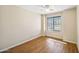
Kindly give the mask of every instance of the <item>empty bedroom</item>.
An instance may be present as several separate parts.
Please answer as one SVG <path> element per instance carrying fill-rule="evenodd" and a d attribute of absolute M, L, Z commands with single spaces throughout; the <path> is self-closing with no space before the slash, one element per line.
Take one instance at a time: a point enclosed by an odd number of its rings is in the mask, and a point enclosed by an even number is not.
<path fill-rule="evenodd" d="M 0 53 L 78 53 L 79 49 L 79 36 L 78 38 L 79 34 L 79 16 L 78 18 L 79 12 L 79 6 L 73 5 L 0 5 Z"/>

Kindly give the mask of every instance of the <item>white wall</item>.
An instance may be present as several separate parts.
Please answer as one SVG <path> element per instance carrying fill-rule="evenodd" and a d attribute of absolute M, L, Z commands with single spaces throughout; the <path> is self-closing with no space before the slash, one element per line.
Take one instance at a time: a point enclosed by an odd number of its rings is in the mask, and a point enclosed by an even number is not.
<path fill-rule="evenodd" d="M 63 24 L 63 40 L 66 41 L 74 43 L 76 43 L 77 39 L 77 31 L 76 18 L 76 8 L 72 8 L 74 9 L 70 9 L 63 12 L 63 21 L 64 19 Z"/>
<path fill-rule="evenodd" d="M 61 12 L 53 13 L 52 14 L 47 14 L 47 17 L 51 17 L 51 16 L 61 16 L 61 19 L 62 19 L 62 26 L 61 26 L 61 32 L 55 32 L 54 30 L 53 32 L 49 32 L 49 31 L 47 31 L 47 28 L 46 28 L 46 34 L 48 36 L 56 37 L 57 38 L 63 39 L 64 41 L 72 42 L 72 43 L 76 43 L 77 42 L 76 8 L 72 8 L 72 9 L 65 10 Z M 46 27 L 47 27 L 47 24 L 46 24 Z M 47 22 L 46 22 L 47 23 Z"/>
<path fill-rule="evenodd" d="M 41 31 L 41 18 L 40 14 L 37 14 L 26 10 L 16 6 L 0 6 L 0 50 L 3 49 L 4 49 L 11 46 L 19 43 L 27 40 L 30 39 L 35 36 L 40 35 Z"/>
<path fill-rule="evenodd" d="M 77 40 L 78 52 L 79 50 L 79 6 L 77 6 Z"/>
<path fill-rule="evenodd" d="M 42 14 L 41 17 L 41 35 L 44 36 L 45 36 L 45 15 Z"/>

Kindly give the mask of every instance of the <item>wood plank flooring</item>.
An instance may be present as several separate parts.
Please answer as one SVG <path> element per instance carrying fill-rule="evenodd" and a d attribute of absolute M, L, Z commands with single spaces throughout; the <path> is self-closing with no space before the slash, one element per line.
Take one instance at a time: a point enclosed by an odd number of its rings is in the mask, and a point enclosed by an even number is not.
<path fill-rule="evenodd" d="M 10 49 L 6 52 L 15 53 L 77 53 L 78 52 L 76 44 L 74 44 L 66 42 L 59 40 L 54 39 L 49 37 L 41 37 L 43 36 L 40 37 L 25 43 L 16 47 Z"/>

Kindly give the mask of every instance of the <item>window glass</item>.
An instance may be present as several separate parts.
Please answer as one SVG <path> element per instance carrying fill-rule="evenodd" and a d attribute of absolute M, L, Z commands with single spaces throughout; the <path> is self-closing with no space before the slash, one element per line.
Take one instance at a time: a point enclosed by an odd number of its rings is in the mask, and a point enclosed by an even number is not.
<path fill-rule="evenodd" d="M 52 17 L 48 17 L 47 20 L 47 27 L 49 31 L 60 31 L 61 29 L 61 16 L 56 16 Z"/>

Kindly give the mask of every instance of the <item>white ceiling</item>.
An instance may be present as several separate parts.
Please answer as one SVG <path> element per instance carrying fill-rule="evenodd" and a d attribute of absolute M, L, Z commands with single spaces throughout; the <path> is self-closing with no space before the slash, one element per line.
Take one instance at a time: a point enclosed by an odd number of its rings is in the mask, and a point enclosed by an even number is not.
<path fill-rule="evenodd" d="M 45 14 L 57 12 L 65 10 L 70 8 L 74 8 L 76 6 L 74 5 L 50 5 L 50 8 L 44 9 L 46 8 L 41 7 L 44 5 L 22 5 L 18 6 L 21 7 L 27 10 L 37 13 L 41 14 Z"/>

